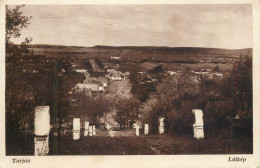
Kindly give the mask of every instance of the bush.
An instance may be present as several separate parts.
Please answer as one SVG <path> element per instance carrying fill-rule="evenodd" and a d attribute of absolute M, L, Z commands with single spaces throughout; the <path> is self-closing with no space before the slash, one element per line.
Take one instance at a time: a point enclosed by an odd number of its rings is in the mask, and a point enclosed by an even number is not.
<path fill-rule="evenodd" d="M 194 109 L 192 103 L 190 102 L 185 102 L 184 104 L 183 102 L 182 108 L 178 110 L 174 109 L 167 113 L 169 125 L 169 131 L 167 131 L 171 134 L 191 134 L 193 133 L 193 129 L 194 117 L 192 114 L 192 109 Z"/>

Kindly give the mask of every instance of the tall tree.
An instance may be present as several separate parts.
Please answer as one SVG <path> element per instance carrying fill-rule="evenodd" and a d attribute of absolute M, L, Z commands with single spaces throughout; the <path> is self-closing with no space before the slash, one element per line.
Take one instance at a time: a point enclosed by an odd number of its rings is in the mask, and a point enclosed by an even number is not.
<path fill-rule="evenodd" d="M 117 121 L 120 126 L 121 129 L 126 126 L 130 126 L 129 125 L 130 122 L 134 122 L 138 120 L 139 118 L 140 113 L 139 108 L 140 104 L 136 99 L 132 98 L 128 99 L 124 98 L 125 99 L 121 99 L 116 103 L 115 108 L 117 111 L 116 115 L 113 117 L 115 117 L 115 121 Z"/>
<path fill-rule="evenodd" d="M 11 42 L 11 38 L 19 38 L 21 34 L 21 30 L 27 27 L 30 23 L 31 16 L 24 16 L 21 8 L 24 6 L 17 6 L 11 9 L 6 5 L 6 37 L 5 41 L 6 51 L 6 126 L 7 132 L 15 131 L 23 129 L 24 124 L 26 120 L 31 120 L 28 114 L 33 109 L 32 102 L 32 97 L 31 92 L 28 91 L 27 84 L 28 83 L 24 78 L 25 74 L 23 70 L 26 63 L 25 56 L 31 54 L 29 49 L 29 45 L 32 39 L 27 39 L 19 45 L 15 45 L 15 44 Z"/>

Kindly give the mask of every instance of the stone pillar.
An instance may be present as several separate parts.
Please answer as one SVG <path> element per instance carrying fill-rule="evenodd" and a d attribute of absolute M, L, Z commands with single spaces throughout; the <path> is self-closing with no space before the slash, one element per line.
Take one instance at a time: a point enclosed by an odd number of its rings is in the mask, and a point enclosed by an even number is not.
<path fill-rule="evenodd" d="M 94 124 L 92 127 L 93 131 L 91 132 L 93 132 L 93 136 L 97 135 L 96 134 L 96 129 Z"/>
<path fill-rule="evenodd" d="M 85 125 L 84 136 L 88 136 L 89 128 L 89 122 L 85 122 Z"/>
<path fill-rule="evenodd" d="M 199 139 L 203 139 L 204 137 L 204 128 L 203 117 L 203 113 L 201 109 L 194 109 L 193 108 L 192 113 L 195 117 L 195 123 L 193 125 L 194 134 L 194 138 Z"/>
<path fill-rule="evenodd" d="M 73 121 L 73 140 L 77 140 L 80 139 L 80 118 L 74 118 Z"/>
<path fill-rule="evenodd" d="M 149 133 L 149 129 L 148 124 L 145 124 L 144 129 L 144 133 L 145 135 Z"/>
<path fill-rule="evenodd" d="M 106 127 L 109 132 L 110 129 L 110 125 L 108 123 Z"/>
<path fill-rule="evenodd" d="M 164 132 L 164 118 L 159 118 L 159 134 L 165 133 Z"/>
<path fill-rule="evenodd" d="M 50 117 L 49 106 L 37 106 L 35 110 L 35 123 L 34 121 L 35 127 L 34 148 L 34 155 L 37 156 L 41 156 L 48 155 L 49 151 L 49 140 L 50 122 Z"/>
<path fill-rule="evenodd" d="M 93 130 L 92 126 L 89 126 L 89 136 L 93 136 Z"/>
<path fill-rule="evenodd" d="M 139 125 L 137 125 L 136 128 L 136 136 L 139 136 Z"/>
<path fill-rule="evenodd" d="M 34 151 L 34 155 L 37 156 L 44 156 L 48 155 L 49 151 L 49 136 L 35 136 L 34 139 L 34 144 L 35 146 Z"/>

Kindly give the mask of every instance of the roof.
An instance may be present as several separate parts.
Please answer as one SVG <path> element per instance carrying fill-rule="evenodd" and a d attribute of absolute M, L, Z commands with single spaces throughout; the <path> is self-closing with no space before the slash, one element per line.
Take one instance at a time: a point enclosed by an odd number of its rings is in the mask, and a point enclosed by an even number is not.
<path fill-rule="evenodd" d="M 114 77 L 121 77 L 121 73 L 122 74 L 120 71 L 114 70 L 116 71 L 111 72 L 111 76 Z"/>
<path fill-rule="evenodd" d="M 90 75 L 87 71 L 85 74 L 86 77 L 90 77 Z"/>
<path fill-rule="evenodd" d="M 92 96 L 91 91 L 91 89 L 87 88 L 83 89 L 83 90 L 86 96 Z"/>
<path fill-rule="evenodd" d="M 102 83 L 108 83 L 108 79 L 104 77 L 100 77 L 96 78 L 96 81 L 100 81 Z"/>
<path fill-rule="evenodd" d="M 125 75 L 130 75 L 130 73 L 128 71 L 123 74 Z"/>
<path fill-rule="evenodd" d="M 96 78 L 92 77 L 88 77 L 82 82 L 85 84 L 100 84 L 100 82 L 102 86 L 103 83 L 108 83 L 108 82 L 107 78 L 103 77 L 98 77 Z"/>
<path fill-rule="evenodd" d="M 86 66 L 83 66 L 83 65 L 80 66 L 80 65 L 77 65 L 75 67 L 73 67 L 73 69 L 86 69 Z M 75 64 L 74 64 L 75 65 Z"/>
<path fill-rule="evenodd" d="M 90 89 L 92 91 L 99 91 L 99 85 L 97 84 L 76 84 L 76 88 L 77 87 L 81 90 L 86 89 Z"/>
<path fill-rule="evenodd" d="M 87 77 L 83 82 L 83 84 L 89 84 L 94 82 L 95 80 L 95 78 L 93 77 Z"/>

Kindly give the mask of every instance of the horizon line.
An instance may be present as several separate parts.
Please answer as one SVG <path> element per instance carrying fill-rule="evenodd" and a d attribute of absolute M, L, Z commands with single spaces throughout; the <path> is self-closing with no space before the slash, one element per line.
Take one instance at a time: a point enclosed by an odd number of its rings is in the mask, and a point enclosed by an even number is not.
<path fill-rule="evenodd" d="M 37 45 L 43 45 L 56 46 L 73 47 L 83 47 L 87 48 L 102 47 L 156 47 L 160 48 L 158 47 L 164 48 L 162 47 L 167 48 L 200 48 L 217 49 L 221 49 L 234 50 L 249 49 L 253 49 L 253 47 L 237 48 L 226 48 L 210 47 L 202 47 L 196 46 L 198 47 L 193 47 L 189 46 L 191 47 L 184 46 L 180 47 L 181 46 L 176 47 L 164 46 L 151 46 L 149 45 L 145 46 L 135 45 L 137 46 L 131 45 L 122 46 L 112 45 L 102 45 L 86 46 L 76 46 L 70 45 L 54 44 L 30 44 L 30 46 Z M 19 44 L 14 44 L 17 45 L 21 45 Z"/>

